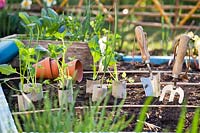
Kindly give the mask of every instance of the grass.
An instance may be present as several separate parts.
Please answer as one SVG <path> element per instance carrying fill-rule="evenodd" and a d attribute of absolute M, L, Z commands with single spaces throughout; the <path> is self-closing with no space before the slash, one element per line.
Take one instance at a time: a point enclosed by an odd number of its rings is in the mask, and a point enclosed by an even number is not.
<path fill-rule="evenodd" d="M 93 131 L 95 132 L 104 131 L 108 132 L 113 131 L 111 132 L 121 131 L 127 127 L 129 123 L 133 120 L 133 117 L 129 118 L 128 119 L 126 115 L 122 115 L 120 112 L 120 108 L 114 108 L 110 111 L 109 111 L 104 108 L 98 108 L 98 107 L 102 102 L 102 101 L 97 102 L 94 106 L 91 106 L 80 111 L 76 111 L 74 107 L 74 103 L 70 104 L 69 103 L 67 107 L 63 107 L 58 111 L 51 112 L 52 104 L 47 94 L 45 97 L 45 112 L 41 113 L 36 113 L 17 116 L 15 118 L 16 124 L 19 131 L 20 132 L 68 132 L 72 131 L 77 132 L 86 132 Z M 107 103 L 108 99 L 108 96 L 103 102 L 103 103 L 104 107 Z M 121 104 L 122 105 L 124 101 L 122 101 Z"/>

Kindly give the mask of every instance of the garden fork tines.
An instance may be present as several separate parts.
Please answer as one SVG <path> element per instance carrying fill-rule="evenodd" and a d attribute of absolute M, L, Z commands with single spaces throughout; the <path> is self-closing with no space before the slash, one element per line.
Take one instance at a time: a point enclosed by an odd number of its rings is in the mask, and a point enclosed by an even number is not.
<path fill-rule="evenodd" d="M 186 54 L 188 44 L 190 40 L 190 37 L 187 35 L 182 35 L 181 37 L 180 35 L 179 41 L 175 47 L 174 56 L 175 54 L 175 62 L 173 67 L 172 74 L 174 84 L 173 85 L 169 85 L 165 86 L 162 90 L 162 93 L 161 93 L 159 101 L 163 101 L 165 94 L 168 93 L 170 94 L 169 102 L 172 102 L 174 99 L 174 97 L 177 93 L 180 97 L 178 102 L 181 104 L 183 102 L 184 96 L 184 92 L 182 88 L 181 87 L 177 87 L 176 83 L 180 73 L 181 73 L 182 69 L 183 61 L 184 63 L 184 58 Z"/>

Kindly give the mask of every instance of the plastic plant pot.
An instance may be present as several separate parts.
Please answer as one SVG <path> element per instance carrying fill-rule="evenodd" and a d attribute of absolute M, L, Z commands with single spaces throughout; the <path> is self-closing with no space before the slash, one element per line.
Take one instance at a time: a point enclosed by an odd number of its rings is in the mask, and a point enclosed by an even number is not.
<path fill-rule="evenodd" d="M 107 85 L 105 84 L 98 84 L 94 85 L 94 86 L 92 94 L 92 100 L 93 102 L 98 101 L 102 99 L 106 96 L 107 92 Z"/>
<path fill-rule="evenodd" d="M 91 93 L 92 94 L 94 86 L 98 84 L 100 84 L 100 80 L 87 80 L 86 83 L 86 93 Z"/>
<path fill-rule="evenodd" d="M 35 83 L 35 86 L 31 83 L 27 84 L 23 84 L 23 91 L 26 93 L 30 93 L 31 94 L 30 97 L 31 101 L 35 101 L 33 102 L 38 101 L 43 99 L 43 97 L 42 84 L 38 83 Z"/>
<path fill-rule="evenodd" d="M 75 60 L 74 60 L 70 62 L 67 63 L 67 70 L 66 68 L 67 75 L 71 76 L 72 78 L 73 76 L 73 79 L 79 82 L 81 82 L 83 77 L 83 67 L 81 62 L 79 62 L 81 61 L 77 59 Z"/>
<path fill-rule="evenodd" d="M 19 50 L 15 42 L 13 41 L 7 41 L 9 40 L 0 42 L 0 64 L 4 64 L 9 62 L 10 61 L 16 56 L 17 56 Z"/>
<path fill-rule="evenodd" d="M 66 79 L 66 87 L 64 90 L 63 88 L 58 90 L 58 97 L 59 105 L 60 107 L 67 106 L 67 103 L 72 103 L 73 101 L 73 86 L 72 79 L 68 79 L 67 81 Z"/>
<path fill-rule="evenodd" d="M 112 84 L 112 96 L 114 96 L 116 98 L 121 98 L 119 99 L 126 98 L 126 82 L 117 81 L 113 81 Z"/>

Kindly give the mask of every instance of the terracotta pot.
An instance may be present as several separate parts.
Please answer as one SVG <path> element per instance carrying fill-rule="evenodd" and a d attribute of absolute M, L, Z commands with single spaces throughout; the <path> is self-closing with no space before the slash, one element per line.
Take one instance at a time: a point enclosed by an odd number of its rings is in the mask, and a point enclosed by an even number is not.
<path fill-rule="evenodd" d="M 126 82 L 114 81 L 112 83 L 112 95 L 116 98 L 126 98 Z"/>
<path fill-rule="evenodd" d="M 58 66 L 55 60 L 52 60 L 48 57 L 42 60 L 36 64 L 33 65 L 34 68 L 35 66 L 36 72 L 36 78 L 40 78 L 53 79 L 58 77 L 59 73 Z"/>
<path fill-rule="evenodd" d="M 94 86 L 92 94 L 92 101 L 97 101 L 101 100 L 106 96 L 107 90 L 107 85 L 104 84 L 100 85 L 102 84 L 98 84 L 94 85 Z"/>
<path fill-rule="evenodd" d="M 91 93 L 92 94 L 94 86 L 97 84 L 100 84 L 100 80 L 87 80 L 86 83 L 86 93 Z"/>
<path fill-rule="evenodd" d="M 83 67 L 81 62 L 79 62 L 81 61 L 77 59 L 75 60 L 74 60 L 70 62 L 67 63 L 67 66 L 66 73 L 70 75 L 69 76 L 73 77 L 73 79 L 79 82 L 81 82 L 83 77 Z"/>
<path fill-rule="evenodd" d="M 56 60 L 51 60 L 51 66 L 52 78 L 54 79 L 58 77 L 59 76 L 59 72 L 58 67 Z"/>

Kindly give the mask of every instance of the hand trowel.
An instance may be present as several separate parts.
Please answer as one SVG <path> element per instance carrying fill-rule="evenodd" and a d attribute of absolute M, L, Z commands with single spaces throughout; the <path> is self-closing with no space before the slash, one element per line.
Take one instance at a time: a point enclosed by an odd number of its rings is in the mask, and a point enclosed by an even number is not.
<path fill-rule="evenodd" d="M 135 29 L 135 33 L 137 41 L 139 45 L 140 50 L 143 62 L 147 65 L 149 71 L 150 77 L 141 77 L 140 79 L 142 84 L 145 91 L 145 95 L 148 96 L 152 96 L 156 97 L 160 96 L 160 74 L 158 73 L 157 75 L 153 75 L 152 72 L 150 65 L 150 55 L 147 48 L 147 43 L 146 32 L 144 32 L 142 26 L 137 26 Z"/>

